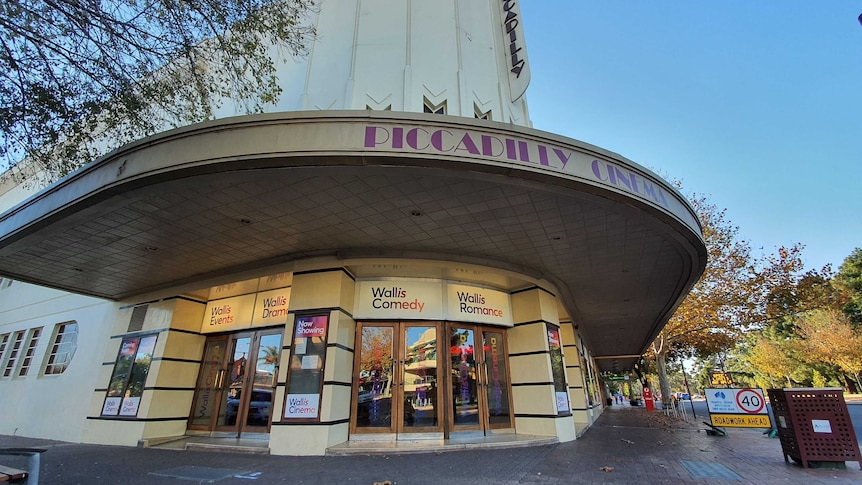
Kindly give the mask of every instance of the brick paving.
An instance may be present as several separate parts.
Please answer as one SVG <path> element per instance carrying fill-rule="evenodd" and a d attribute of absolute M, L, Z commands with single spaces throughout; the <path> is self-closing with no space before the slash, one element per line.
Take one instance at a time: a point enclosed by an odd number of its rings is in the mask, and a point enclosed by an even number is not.
<path fill-rule="evenodd" d="M 862 484 L 862 470 L 857 462 L 846 462 L 843 469 L 826 468 L 808 469 L 784 462 L 779 441 L 768 437 L 758 430 L 729 429 L 726 437 L 708 436 L 699 421 L 687 423 L 636 407 L 614 406 L 606 410 L 592 428 L 576 441 L 538 447 L 438 452 L 424 454 L 320 457 L 287 457 L 231 453 L 148 449 L 76 444 L 0 436 L 0 447 L 43 446 L 49 450 L 42 455 L 41 484 L 188 484 L 192 483 L 243 484 L 374 484 L 388 481 L 392 484 L 595 484 L 599 483 L 688 484 L 742 483 L 751 484 Z M 224 471 L 223 477 L 210 482 L 170 477 L 174 470 Z M 3 456 L 0 460 L 8 466 L 11 458 Z"/>

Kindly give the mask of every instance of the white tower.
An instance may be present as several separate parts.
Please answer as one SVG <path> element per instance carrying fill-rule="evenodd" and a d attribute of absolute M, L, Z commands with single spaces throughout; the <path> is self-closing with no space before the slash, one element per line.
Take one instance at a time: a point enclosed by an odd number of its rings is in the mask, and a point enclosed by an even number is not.
<path fill-rule="evenodd" d="M 279 103 L 272 111 L 341 110 L 383 110 L 436 113 L 472 118 L 481 118 L 531 127 L 524 93 L 531 78 L 519 8 L 514 1 L 486 0 L 322 0 L 314 19 L 318 34 L 305 57 L 287 60 L 277 71 L 283 91 Z M 217 113 L 219 117 L 236 115 L 227 104 Z"/>

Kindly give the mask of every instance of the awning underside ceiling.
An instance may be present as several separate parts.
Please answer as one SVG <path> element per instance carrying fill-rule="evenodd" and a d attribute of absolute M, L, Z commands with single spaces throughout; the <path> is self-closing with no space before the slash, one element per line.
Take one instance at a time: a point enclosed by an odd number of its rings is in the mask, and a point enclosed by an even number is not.
<path fill-rule="evenodd" d="M 683 248 L 668 226 L 635 207 L 588 194 L 499 175 L 396 166 L 332 167 L 261 169 L 204 174 L 149 185 L 119 194 L 66 214 L 34 232 L 0 249 L 0 273 L 22 280 L 91 295 L 119 299 L 250 268 L 309 256 L 351 253 L 385 256 L 398 254 L 433 255 L 437 258 L 483 263 L 493 267 L 516 269 L 556 284 L 575 324 L 584 332 L 596 356 L 638 355 L 692 276 L 691 248 Z M 612 359 L 599 360 L 602 369 L 611 371 Z"/>

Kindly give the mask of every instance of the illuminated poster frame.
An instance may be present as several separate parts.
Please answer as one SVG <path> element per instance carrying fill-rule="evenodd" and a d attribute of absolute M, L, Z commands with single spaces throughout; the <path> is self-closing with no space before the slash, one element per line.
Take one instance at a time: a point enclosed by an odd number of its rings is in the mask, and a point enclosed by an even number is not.
<path fill-rule="evenodd" d="M 320 399 L 322 392 L 326 357 L 329 314 L 296 315 L 290 356 L 283 416 L 284 420 L 300 420 L 314 422 L 320 422 Z"/>
<path fill-rule="evenodd" d="M 120 347 L 101 413 L 102 416 L 118 416 L 132 418 L 137 417 L 141 399 L 157 342 L 158 334 L 152 334 L 138 337 L 124 338 Z"/>
<path fill-rule="evenodd" d="M 571 406 L 569 401 L 568 390 L 566 383 L 565 368 L 563 360 L 561 335 L 559 327 L 547 324 L 547 333 L 549 345 L 549 353 L 553 377 L 556 407 L 558 416 L 571 415 Z"/>

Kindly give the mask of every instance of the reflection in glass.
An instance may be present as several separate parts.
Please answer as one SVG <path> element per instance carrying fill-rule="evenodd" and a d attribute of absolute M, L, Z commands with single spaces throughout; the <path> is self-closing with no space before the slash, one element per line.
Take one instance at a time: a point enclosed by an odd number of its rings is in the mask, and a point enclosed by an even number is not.
<path fill-rule="evenodd" d="M 438 423 L 438 408 L 437 401 L 438 389 L 437 382 L 438 378 L 437 369 L 437 327 L 412 327 L 405 327 L 405 343 L 404 347 L 405 357 L 402 378 L 404 385 L 404 402 L 403 427 L 436 427 Z"/>
<path fill-rule="evenodd" d="M 248 359 L 247 357 L 251 341 L 250 337 L 237 338 L 233 341 L 232 360 L 229 365 L 227 373 L 227 385 L 222 398 L 223 405 L 220 410 L 219 415 L 218 425 L 236 425 L 241 396 L 244 389 L 244 383 L 247 370 Z"/>
<path fill-rule="evenodd" d="M 562 346 L 559 329 L 557 327 L 548 325 L 547 330 L 552 370 L 558 414 L 566 413 L 570 413 L 570 408 L 565 377 L 565 371 L 563 363 Z"/>
<path fill-rule="evenodd" d="M 455 426 L 474 425 L 479 425 L 476 361 L 475 359 L 474 330 L 450 327 L 450 362 L 453 404 L 453 417 Z"/>
<path fill-rule="evenodd" d="M 510 405 L 508 395 L 508 377 L 503 336 L 501 332 L 483 331 L 483 341 L 484 360 L 487 367 L 487 394 L 489 421 L 489 425 L 511 425 Z"/>
<path fill-rule="evenodd" d="M 375 427 L 390 428 L 392 424 L 392 395 L 393 345 L 394 329 L 390 327 L 378 327 L 364 326 L 362 329 L 358 371 L 355 375 L 357 382 L 355 399 L 357 403 L 356 428 L 371 428 Z"/>
<path fill-rule="evenodd" d="M 274 395 L 275 374 L 278 365 L 281 343 L 281 333 L 262 335 L 259 344 L 255 364 L 255 373 L 253 378 L 251 398 L 248 403 L 248 411 L 246 421 L 247 426 L 268 426 L 270 418 Z"/>

